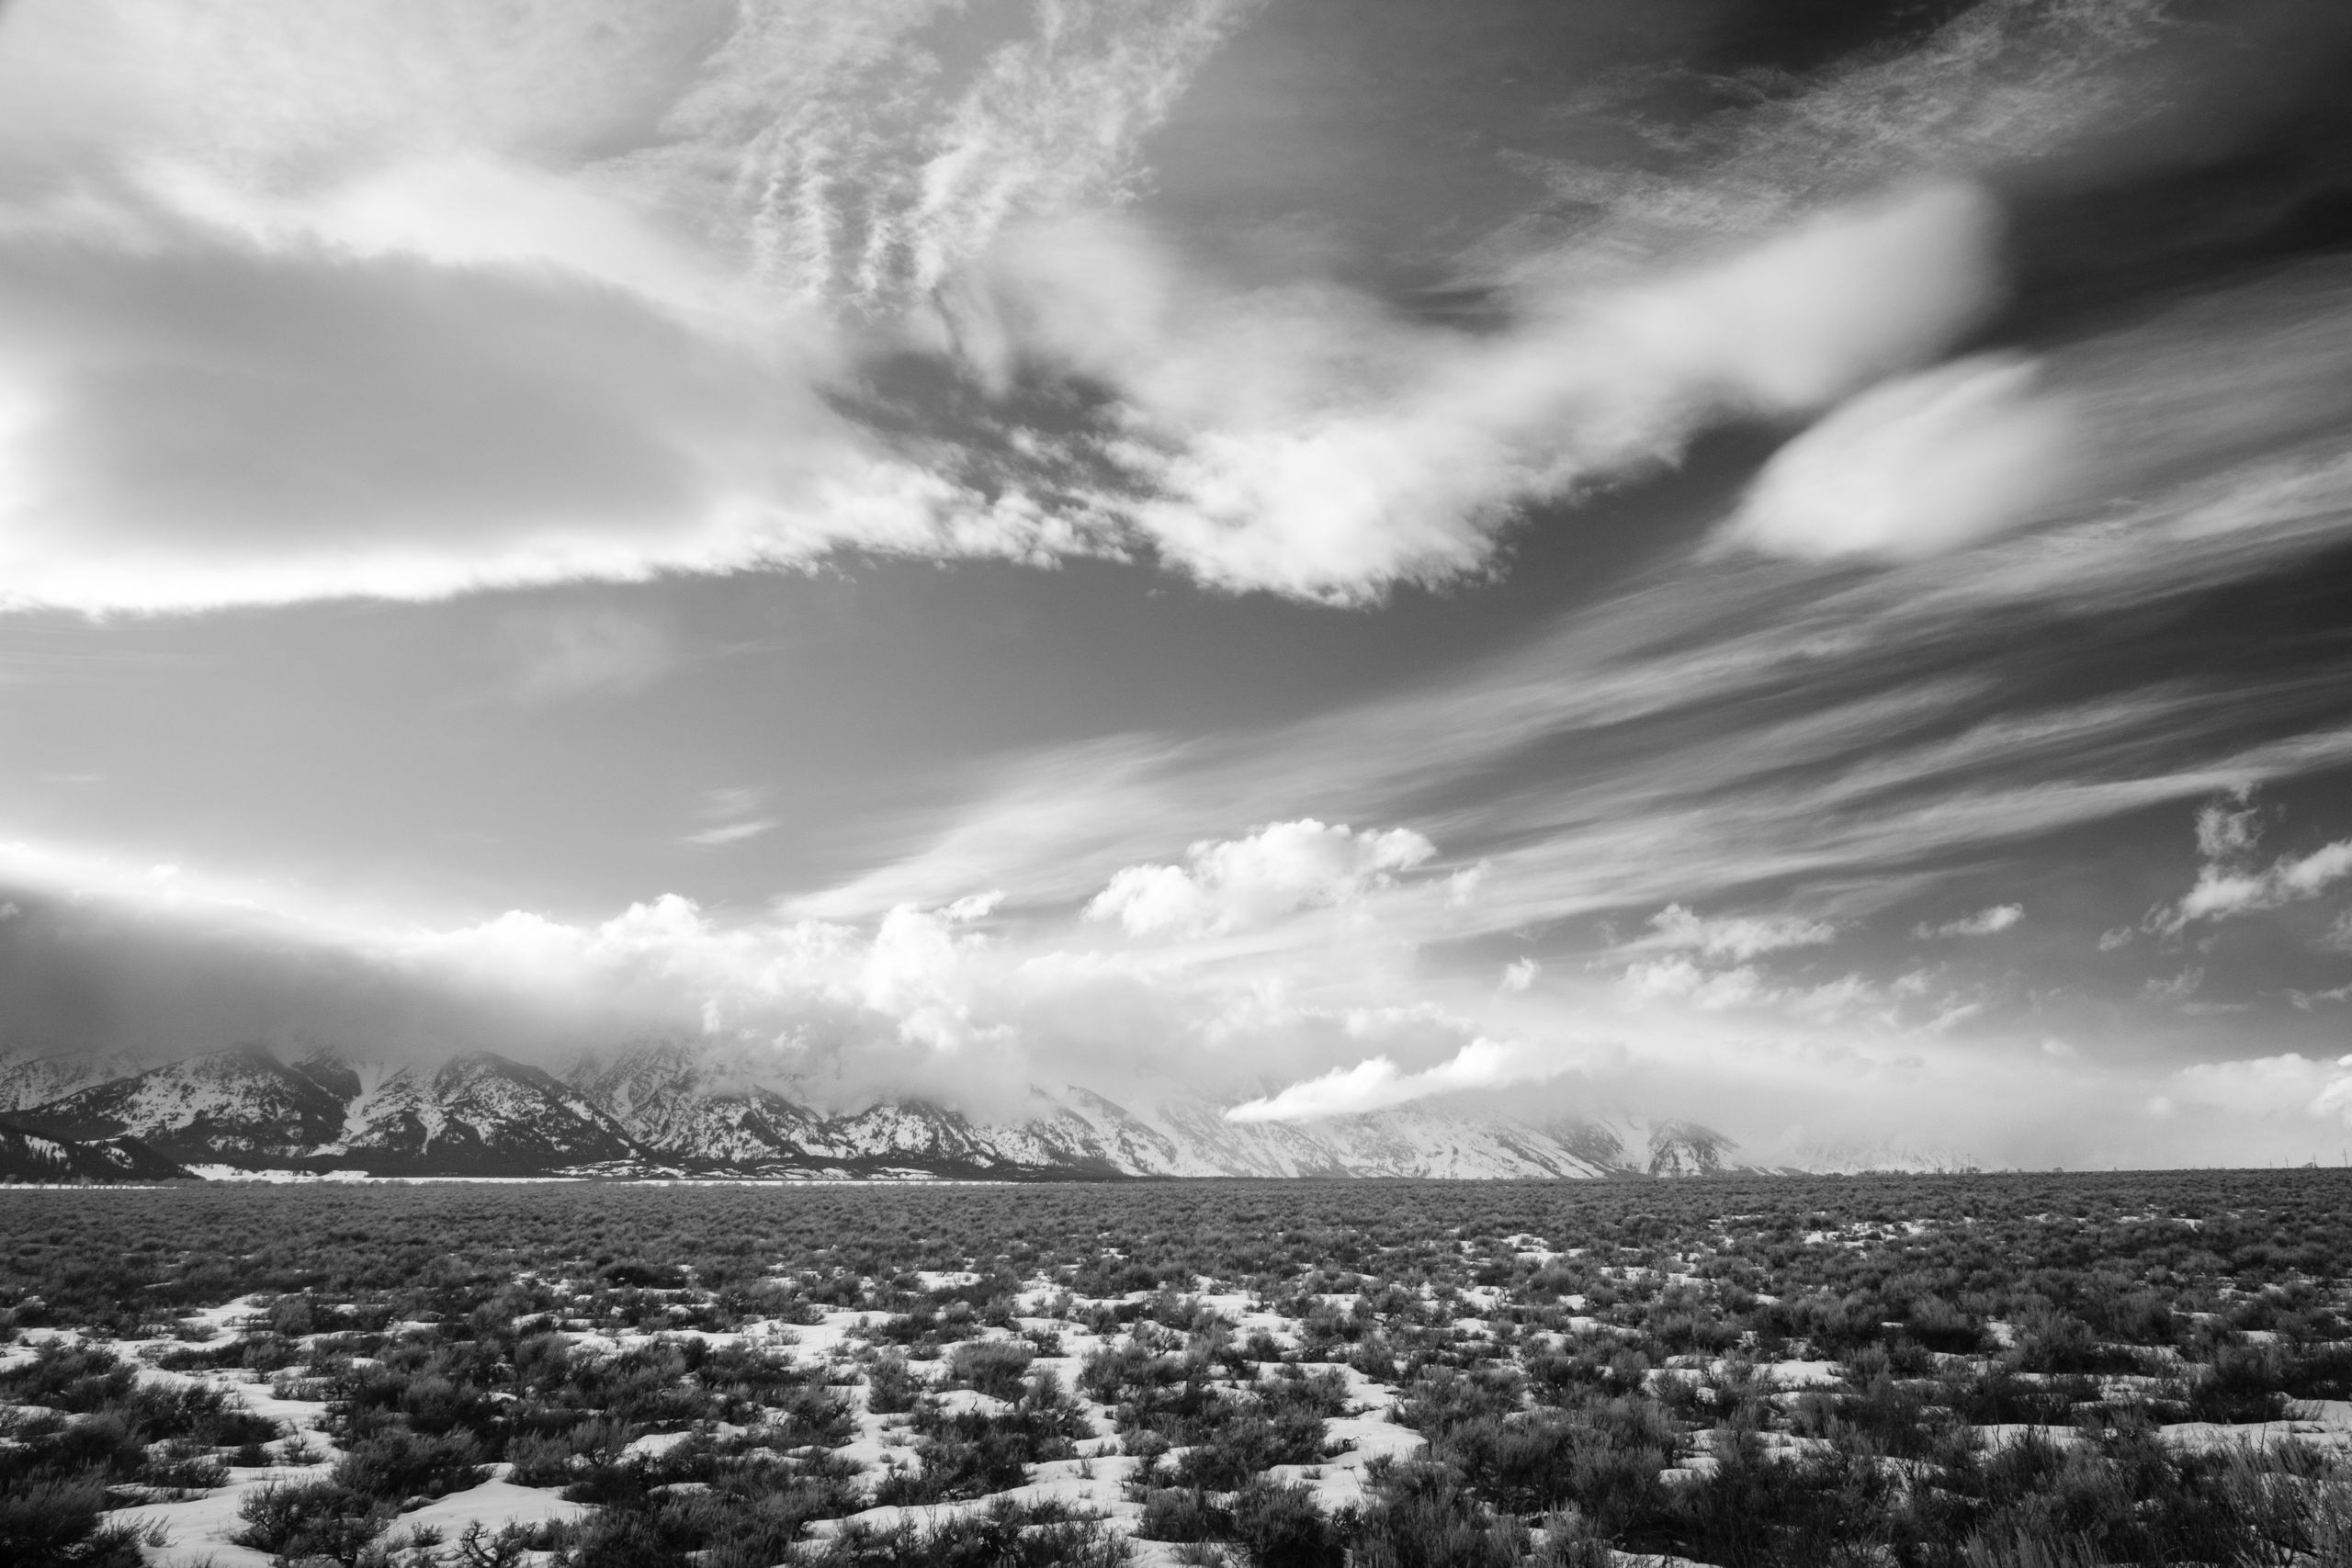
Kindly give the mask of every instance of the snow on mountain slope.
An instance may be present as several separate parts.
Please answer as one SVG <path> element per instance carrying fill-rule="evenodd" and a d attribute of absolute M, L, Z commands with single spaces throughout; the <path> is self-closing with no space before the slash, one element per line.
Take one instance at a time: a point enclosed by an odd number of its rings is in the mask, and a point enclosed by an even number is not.
<path fill-rule="evenodd" d="M 29 1131 L 84 1140 L 130 1134 L 182 1162 L 401 1174 L 532 1174 L 580 1169 L 851 1176 L 918 1172 L 949 1177 L 1396 1177 L 1581 1179 L 1630 1175 L 1680 1176 L 1738 1168 L 1729 1139 L 1693 1123 L 1600 1115 L 1543 1126 L 1423 1105 L 1302 1123 L 1234 1123 L 1220 1104 L 1159 1084 L 1123 1085 L 1115 1097 L 1086 1086 L 1032 1087 L 1019 1116 L 991 1124 L 922 1100 L 877 1102 L 831 1114 L 810 1108 L 805 1088 L 787 1079 L 763 1081 L 741 1063 L 658 1041 L 579 1057 L 560 1079 L 537 1067 L 480 1053 L 433 1065 L 385 1066 L 316 1053 L 288 1066 L 258 1047 L 242 1047 L 74 1089 L 17 1117 Z"/>
<path fill-rule="evenodd" d="M 151 1180 L 186 1179 L 190 1173 L 135 1139 L 125 1137 L 85 1142 L 41 1135 L 0 1122 L 0 1181 L 27 1182 Z"/>
<path fill-rule="evenodd" d="M 662 1157 L 691 1167 L 749 1168 L 788 1162 L 821 1123 L 821 1118 L 770 1087 L 741 1080 L 715 1068 L 708 1059 L 675 1044 L 660 1043 L 579 1057 L 563 1080 L 584 1100 L 602 1108 L 631 1137 Z"/>
<path fill-rule="evenodd" d="M 120 1056 L 89 1057 L 70 1054 L 40 1055 L 19 1055 L 0 1057 L 0 1116 L 40 1105 L 81 1089 L 131 1076 L 153 1065 Z"/>
<path fill-rule="evenodd" d="M 311 1152 L 312 1157 L 358 1165 L 381 1172 L 521 1174 L 639 1158 L 645 1151 L 615 1119 L 542 1070 L 485 1053 L 453 1059 L 436 1069 L 409 1068 L 394 1073 L 352 1102 L 337 1138 Z"/>
<path fill-rule="evenodd" d="M 1934 1145 L 1920 1146 L 1890 1143 L 1815 1142 L 1800 1146 L 1792 1163 L 1799 1169 L 1821 1174 L 1905 1173 L 1955 1174 L 1976 1171 L 1978 1165 L 1963 1155 Z"/>
<path fill-rule="evenodd" d="M 284 1065 L 259 1046 L 245 1046 L 176 1062 L 81 1089 L 19 1112 L 13 1120 L 28 1130 L 85 1141 L 130 1134 L 175 1159 L 281 1159 L 297 1157 L 335 1136 L 343 1122 L 343 1102 L 328 1089 Z"/>

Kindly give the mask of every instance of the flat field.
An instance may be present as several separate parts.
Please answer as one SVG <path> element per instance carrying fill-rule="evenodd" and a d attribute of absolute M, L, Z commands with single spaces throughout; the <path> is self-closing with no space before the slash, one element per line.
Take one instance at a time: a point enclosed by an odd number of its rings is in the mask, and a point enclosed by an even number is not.
<path fill-rule="evenodd" d="M 2352 1563 L 2352 1171 L 2311 1170 L 1544 1183 L 1298 1181 L 968 1187 L 463 1184 L 0 1191 L 0 1559 L 13 1564 L 463 1563 L 469 1568 L 770 1568 L 776 1563 Z"/>

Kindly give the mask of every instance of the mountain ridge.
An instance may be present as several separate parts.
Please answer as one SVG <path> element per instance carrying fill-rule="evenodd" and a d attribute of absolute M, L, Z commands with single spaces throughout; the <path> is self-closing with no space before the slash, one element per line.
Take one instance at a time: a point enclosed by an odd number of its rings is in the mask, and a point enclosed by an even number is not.
<path fill-rule="evenodd" d="M 165 1165 L 382 1176 L 722 1176 L 778 1178 L 1117 1179 L 1145 1177 L 1397 1177 L 1593 1179 L 1690 1176 L 1746 1169 L 1731 1139 L 1695 1122 L 1617 1116 L 1567 1118 L 1543 1124 L 1419 1105 L 1303 1123 L 1233 1123 L 1219 1103 L 1165 1089 L 1113 1094 L 1080 1084 L 1027 1087 L 1021 1115 L 988 1122 L 922 1099 L 884 1100 L 831 1114 L 795 1096 L 790 1079 L 760 1082 L 676 1043 L 652 1042 L 578 1055 L 559 1073 L 486 1052 L 454 1055 L 436 1063 L 374 1064 L 320 1050 L 290 1063 L 260 1045 L 237 1046 L 87 1081 L 68 1060 L 0 1061 L 0 1112 L 27 1135 L 85 1146 L 127 1140 Z M 23 1100 L 59 1084 L 71 1087 L 29 1104 Z"/>

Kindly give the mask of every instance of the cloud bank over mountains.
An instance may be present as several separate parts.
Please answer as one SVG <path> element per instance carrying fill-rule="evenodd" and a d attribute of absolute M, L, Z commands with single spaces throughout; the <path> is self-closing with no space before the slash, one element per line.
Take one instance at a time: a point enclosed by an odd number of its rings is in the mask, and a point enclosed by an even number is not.
<path fill-rule="evenodd" d="M 69 1031 L 108 1059 L 153 1061 L 244 1034 L 416 1060 L 484 1047 L 544 1061 L 644 1038 L 694 1043 L 721 1064 L 792 1081 L 829 1112 L 912 1093 L 985 1117 L 1021 1115 L 1032 1083 L 1223 1097 L 1235 1122 L 1313 1122 L 1428 1100 L 1571 1111 L 1664 1103 L 1741 1126 L 1752 1157 L 1786 1156 L 1822 1139 L 1936 1135 L 1990 1162 L 2199 1156 L 2241 1160 L 2285 1137 L 2324 1141 L 2352 1122 L 2343 1075 L 2301 1055 L 2181 1065 L 1963 1037 L 1958 1030 L 1999 991 L 1927 961 L 1881 981 L 1835 922 L 1658 909 L 1642 931 L 1501 987 L 1430 968 L 1429 958 L 1496 925 L 1434 847 L 1407 829 L 1358 830 L 1303 821 L 1272 824 L 1242 840 L 1193 846 L 1190 867 L 1126 867 L 1088 907 L 1010 915 L 1001 891 L 856 921 L 721 916 L 671 895 L 589 923 L 519 913 L 439 931 L 289 920 L 224 894 L 185 888 L 174 903 L 28 892 L 17 906 L 6 1028 L 14 1041 Z M 1134 873 L 1186 876 L 1181 919 L 1132 921 Z M 2007 904 L 1948 921 L 1930 936 L 1997 937 L 2023 917 Z M 2119 1102 L 2141 1108 L 2085 1145 L 2078 1118 Z M 103 975 L 107 1007 L 76 1016 L 71 996 Z M 1407 884 L 1374 867 L 1434 862 L 1428 877 Z M 1242 926 L 1219 919 L 1212 897 L 1251 912 Z M 2017 1113 L 2025 1085 L 2038 1113 Z"/>

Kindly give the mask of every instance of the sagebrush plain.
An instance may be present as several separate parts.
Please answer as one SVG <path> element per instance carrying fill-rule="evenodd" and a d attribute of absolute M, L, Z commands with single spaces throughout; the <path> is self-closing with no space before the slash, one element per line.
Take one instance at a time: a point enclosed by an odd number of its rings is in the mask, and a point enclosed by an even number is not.
<path fill-rule="evenodd" d="M 555 1564 L 561 1568 L 1007 1562 L 1927 1564 L 2346 1562 L 2352 1548 L 2352 1173 L 2292 1171 L 1591 1183 L 1241 1182 L 948 1187 L 474 1184 L 12 1190 L 0 1213 L 6 1299 L 0 1554 L 18 1564 Z"/>

